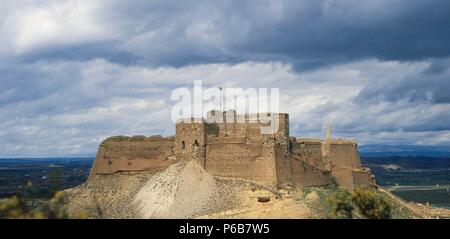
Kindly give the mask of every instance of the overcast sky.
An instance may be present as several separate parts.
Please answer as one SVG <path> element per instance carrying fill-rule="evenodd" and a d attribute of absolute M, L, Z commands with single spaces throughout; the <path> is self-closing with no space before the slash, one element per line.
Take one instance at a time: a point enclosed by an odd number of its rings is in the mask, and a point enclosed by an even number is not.
<path fill-rule="evenodd" d="M 172 89 L 183 86 L 192 87 L 194 80 L 203 80 L 206 88 L 221 85 L 246 88 L 251 87 L 279 87 L 282 102 L 280 110 L 291 114 L 291 136 L 323 136 L 324 122 L 331 121 L 333 136 L 357 138 L 361 144 L 379 143 L 384 144 L 450 145 L 450 0 L 367 0 L 363 2 L 358 0 L 250 1 L 193 1 L 45 0 L 2 0 L 0 6 L 0 157 L 90 156 L 95 154 L 98 144 L 107 137 L 113 135 L 171 135 L 175 131 L 169 112 L 176 102 L 170 100 Z"/>

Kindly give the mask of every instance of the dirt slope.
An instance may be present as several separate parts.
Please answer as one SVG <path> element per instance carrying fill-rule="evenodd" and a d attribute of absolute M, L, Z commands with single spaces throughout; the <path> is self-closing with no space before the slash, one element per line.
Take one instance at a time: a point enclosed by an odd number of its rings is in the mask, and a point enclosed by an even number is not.
<path fill-rule="evenodd" d="M 194 162 L 188 163 L 177 163 L 162 171 L 156 172 L 126 173 L 119 173 L 112 175 L 100 175 L 77 187 L 67 190 L 67 208 L 70 215 L 75 216 L 81 211 L 86 212 L 93 218 L 192 218 L 204 215 L 213 214 L 249 206 L 249 202 L 258 204 L 257 199 L 258 195 L 270 196 L 273 200 L 276 196 L 274 191 L 253 181 L 234 179 L 226 179 L 211 176 L 201 167 Z"/>
<path fill-rule="evenodd" d="M 337 189 L 327 188 L 298 188 L 290 187 L 282 189 L 269 188 L 254 181 L 216 177 L 211 176 L 201 167 L 194 162 L 188 163 L 177 163 L 162 171 L 133 173 L 117 173 L 113 175 L 106 175 L 96 176 L 84 184 L 66 191 L 67 199 L 67 209 L 70 216 L 75 217 L 81 212 L 87 213 L 91 218 L 334 218 L 333 213 L 326 199 Z M 389 199 L 393 206 L 392 218 L 442 218 L 450 216 L 450 211 L 438 209 L 412 203 L 407 203 L 380 188 L 379 192 Z M 263 198 L 266 202 L 260 202 Z"/>

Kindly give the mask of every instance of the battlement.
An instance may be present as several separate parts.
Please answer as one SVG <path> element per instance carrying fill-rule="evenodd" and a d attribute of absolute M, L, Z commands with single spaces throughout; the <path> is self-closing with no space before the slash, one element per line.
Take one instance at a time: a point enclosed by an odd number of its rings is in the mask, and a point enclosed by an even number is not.
<path fill-rule="evenodd" d="M 223 111 L 214 110 L 207 112 L 206 118 L 194 118 L 196 117 L 178 119 L 175 124 L 218 124 L 216 125 L 225 124 L 258 124 L 264 126 L 270 126 L 271 122 L 278 123 L 284 123 L 289 121 L 289 115 L 285 113 L 267 113 L 247 114 L 241 115 L 237 114 L 235 110 Z M 283 127 L 282 130 L 286 130 Z"/>
<path fill-rule="evenodd" d="M 189 131 L 193 127 L 186 124 L 194 124 L 194 129 L 201 127 L 206 130 L 204 132 L 209 135 L 239 136 L 246 133 L 250 134 L 249 137 L 259 137 L 265 134 L 272 136 L 276 135 L 280 136 L 289 137 L 289 118 L 288 114 L 282 113 L 263 113 L 238 115 L 235 110 L 223 111 L 214 110 L 207 112 L 207 118 L 186 118 L 177 120 L 176 127 Z M 259 134 L 257 131 L 259 128 Z"/>

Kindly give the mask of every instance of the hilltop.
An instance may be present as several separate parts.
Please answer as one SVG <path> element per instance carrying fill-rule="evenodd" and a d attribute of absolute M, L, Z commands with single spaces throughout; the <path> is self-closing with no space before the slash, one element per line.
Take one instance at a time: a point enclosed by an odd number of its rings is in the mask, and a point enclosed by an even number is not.
<path fill-rule="evenodd" d="M 241 179 L 212 176 L 195 162 L 191 161 L 187 163 L 177 163 L 163 170 L 155 171 L 118 173 L 110 175 L 98 175 L 80 186 L 66 190 L 67 200 L 66 205 L 69 215 L 75 216 L 81 211 L 86 212 L 92 218 L 336 218 L 327 199 L 340 189 L 336 187 L 312 187 L 298 188 L 289 186 L 282 188 L 269 187 L 254 181 Z M 375 190 L 377 194 L 386 199 L 392 206 L 392 218 L 423 218 L 450 217 L 450 211 L 428 207 L 413 203 L 408 203 L 380 188 Z M 362 218 L 361 215 L 356 214 L 355 218 Z"/>

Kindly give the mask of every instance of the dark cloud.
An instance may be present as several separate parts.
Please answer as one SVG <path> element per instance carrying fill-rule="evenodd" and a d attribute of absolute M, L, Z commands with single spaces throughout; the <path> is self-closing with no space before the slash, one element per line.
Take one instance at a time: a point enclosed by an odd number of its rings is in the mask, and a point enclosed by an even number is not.
<path fill-rule="evenodd" d="M 280 1 L 186 1 L 178 2 L 156 1 L 106 1 L 94 10 L 95 19 L 100 22 L 99 26 L 109 34 L 92 38 L 86 37 L 85 41 L 65 41 L 60 45 L 53 42 L 25 54 L 30 56 L 24 59 L 54 58 L 67 59 L 88 59 L 103 58 L 125 63 L 136 62 L 143 64 L 157 66 L 164 65 L 179 66 L 213 62 L 268 61 L 285 61 L 292 64 L 298 69 L 315 68 L 330 64 L 368 58 L 376 58 L 382 60 L 413 61 L 450 56 L 450 29 L 448 25 L 450 13 L 450 2 L 445 0 L 423 1 L 419 0 L 381 1 L 367 1 L 363 4 L 357 0 L 339 1 L 328 0 Z M 83 29 L 73 29 L 81 34 Z"/>
<path fill-rule="evenodd" d="M 142 47 L 150 51 L 143 55 L 146 61 L 162 56 L 164 64 L 189 64 L 193 61 L 198 62 L 206 62 L 226 60 L 280 60 L 292 62 L 300 69 L 314 68 L 329 64 L 364 58 L 376 58 L 384 60 L 420 60 L 435 57 L 444 57 L 450 55 L 450 29 L 447 25 L 450 14 L 450 1 L 372 1 L 362 4 L 358 1 L 315 1 L 286 1 L 280 2 L 272 1 L 262 2 L 242 1 L 215 5 L 206 4 L 201 7 L 196 4 L 187 3 L 183 6 L 155 9 L 147 14 L 153 16 L 149 21 L 157 20 L 158 25 L 148 24 L 148 31 L 154 31 L 159 44 L 166 44 L 172 47 L 157 46 L 158 52 L 153 51 L 151 46 Z M 190 37 L 189 32 L 196 24 L 206 24 Z M 152 15 L 157 10 L 168 15 Z M 149 46 L 154 42 L 148 40 Z M 132 51 L 138 54 L 142 52 Z"/>
<path fill-rule="evenodd" d="M 411 102 L 426 102 L 438 104 L 446 104 L 450 103 L 450 59 L 433 60 L 427 68 L 413 75 L 404 76 L 395 80 L 387 79 L 380 79 L 373 84 L 367 85 L 364 88 L 355 99 L 355 102 L 360 103 L 372 103 L 382 101 L 387 101 L 394 102 L 404 100 Z"/>
<path fill-rule="evenodd" d="M 15 0 L 2 2 L 0 10 L 0 120 L 0 156 L 10 155 L 45 156 L 92 154 L 102 138 L 116 134 L 173 134 L 173 125 L 169 118 L 171 106 L 170 93 L 176 87 L 191 86 L 194 80 L 202 79 L 206 87 L 224 84 L 241 87 L 279 87 L 283 97 L 282 110 L 291 113 L 292 135 L 317 136 L 322 133 L 324 121 L 331 120 L 335 136 L 356 137 L 367 143 L 450 144 L 450 126 L 448 122 L 450 107 L 450 17 L 450 1 L 389 0 L 347 1 L 328 0 L 278 1 L 263 0 L 243 1 L 201 1 L 195 0 L 179 1 L 105 0 L 80 2 L 75 0 L 61 1 L 44 0 L 40 1 Z"/>
<path fill-rule="evenodd" d="M 137 56 L 130 52 L 127 52 L 123 50 L 117 49 L 115 47 L 116 42 L 107 42 L 100 42 L 76 45 L 64 46 L 52 46 L 42 49 L 35 50 L 28 54 L 19 57 L 20 62 L 25 63 L 33 63 L 44 59 L 49 62 L 51 61 L 55 62 L 62 61 L 87 61 L 100 58 L 105 59 L 111 62 L 126 65 L 131 65 L 135 64 L 140 60 Z"/>

